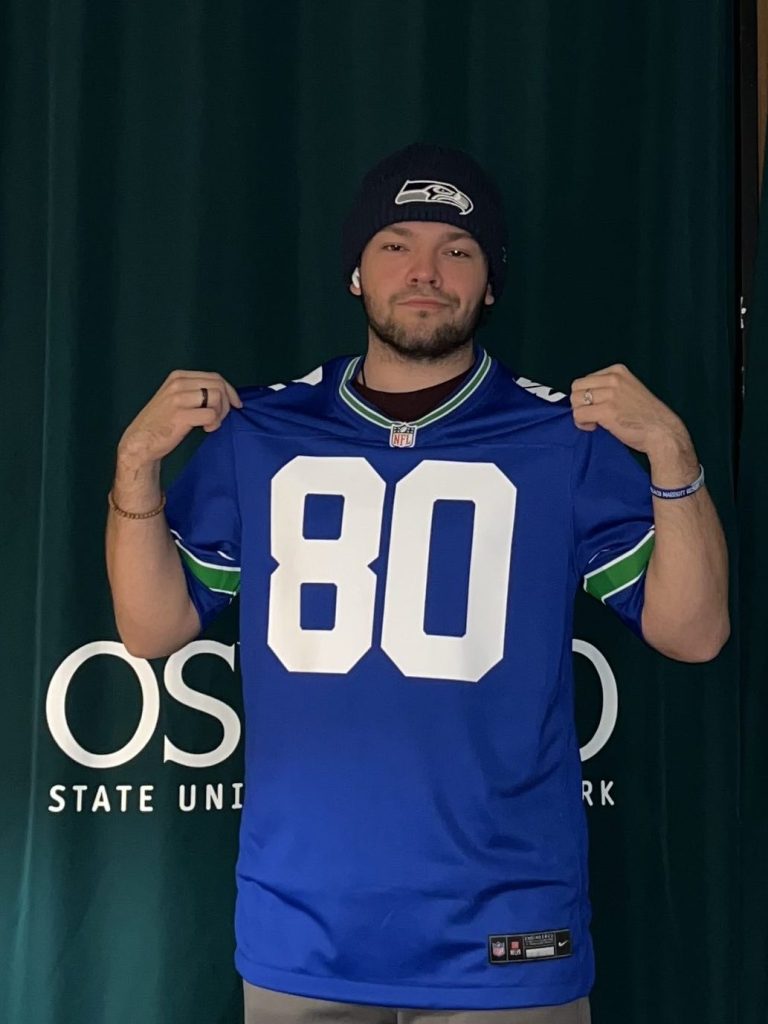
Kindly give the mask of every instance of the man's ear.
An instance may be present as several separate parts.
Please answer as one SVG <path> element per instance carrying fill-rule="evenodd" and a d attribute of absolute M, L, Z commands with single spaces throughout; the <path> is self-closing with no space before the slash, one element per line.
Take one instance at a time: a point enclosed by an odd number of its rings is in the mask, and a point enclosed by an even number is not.
<path fill-rule="evenodd" d="M 352 273 L 349 288 L 350 292 L 354 295 L 359 296 L 361 295 L 360 279 L 360 274 L 359 267 L 356 267 Z"/>
<path fill-rule="evenodd" d="M 492 305 L 495 301 L 490 282 L 487 284 L 486 291 L 484 300 L 484 304 L 488 306 Z"/>

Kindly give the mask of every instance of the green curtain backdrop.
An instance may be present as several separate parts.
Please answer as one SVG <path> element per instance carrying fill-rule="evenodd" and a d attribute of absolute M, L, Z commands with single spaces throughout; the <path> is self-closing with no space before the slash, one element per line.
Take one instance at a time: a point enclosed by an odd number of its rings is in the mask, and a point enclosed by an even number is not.
<path fill-rule="evenodd" d="M 183 0 L 7 0 L 0 8 L 0 487 L 6 570 L 1 626 L 3 763 L 0 1020 L 15 1024 L 236 1024 L 242 1001 L 232 965 L 232 914 L 241 763 L 235 614 L 178 657 L 150 663 L 128 658 L 117 642 L 103 566 L 102 534 L 115 445 L 128 421 L 174 367 L 216 369 L 238 384 L 268 383 L 301 375 L 329 356 L 362 348 L 365 324 L 340 275 L 339 226 L 359 177 L 377 158 L 417 138 L 467 148 L 494 173 L 507 198 L 511 240 L 509 283 L 482 340 L 494 353 L 531 379 L 566 391 L 573 377 L 618 361 L 625 363 L 689 424 L 735 551 L 733 484 L 734 152 L 731 7 L 725 0 L 567 3 L 562 0 L 282 0 Z M 753 826 L 744 879 L 760 879 L 760 781 L 768 772 L 750 692 L 742 719 L 737 635 L 714 664 L 676 665 L 646 648 L 602 608 L 579 598 L 576 621 L 577 716 L 584 745 L 598 977 L 592 1005 L 595 1024 L 754 1024 L 765 1019 L 765 957 L 745 953 L 740 931 L 740 793 L 746 794 Z M 761 399 L 753 390 L 749 528 L 759 529 Z M 758 636 L 767 609 L 752 554 L 747 626 Z M 764 929 L 765 882 L 744 905 L 753 927 Z M 748 690 L 764 655 L 746 647 Z M 166 467 L 170 478 L 191 450 L 187 445 Z"/>
<path fill-rule="evenodd" d="M 768 385 L 768 354 L 765 343 L 768 330 L 768 217 L 762 213 L 751 309 L 748 314 L 744 413 L 740 452 L 740 467 L 738 493 L 740 546 L 744 554 L 740 560 L 741 670 L 742 709 L 741 720 L 741 800 L 742 861 L 740 899 L 743 935 L 747 938 L 743 950 L 741 990 L 743 994 L 742 1024 L 763 1024 L 768 1018 L 768 937 L 765 926 L 765 912 L 768 905 L 768 729 L 768 657 L 762 643 L 767 617 L 764 596 L 764 582 L 768 573 L 768 554 L 762 545 L 762 529 L 765 524 L 768 495 L 765 462 L 768 439 L 764 394 Z M 761 195 L 767 196 L 765 178 Z"/>

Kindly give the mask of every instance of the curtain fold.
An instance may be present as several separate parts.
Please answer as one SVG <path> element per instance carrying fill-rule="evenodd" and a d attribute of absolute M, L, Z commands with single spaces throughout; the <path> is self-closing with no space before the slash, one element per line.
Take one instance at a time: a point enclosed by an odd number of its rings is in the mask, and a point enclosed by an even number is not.
<path fill-rule="evenodd" d="M 741 619 L 741 721 L 740 726 L 741 782 L 739 800 L 742 847 L 740 882 L 741 933 L 746 937 L 741 963 L 740 1020 L 747 1024 L 759 1024 L 766 1019 L 768 1003 L 768 942 L 763 923 L 768 905 L 768 877 L 766 873 L 766 850 L 768 846 L 768 745 L 765 738 L 768 719 L 768 659 L 762 645 L 766 619 L 762 590 L 768 566 L 761 539 L 768 500 L 768 486 L 764 466 L 768 437 L 762 392 L 768 387 L 768 360 L 764 341 L 768 327 L 768 218 L 761 216 L 751 307 L 748 313 L 744 411 L 741 431 L 738 493 L 740 549 L 742 553 L 739 566 L 739 607 Z"/>

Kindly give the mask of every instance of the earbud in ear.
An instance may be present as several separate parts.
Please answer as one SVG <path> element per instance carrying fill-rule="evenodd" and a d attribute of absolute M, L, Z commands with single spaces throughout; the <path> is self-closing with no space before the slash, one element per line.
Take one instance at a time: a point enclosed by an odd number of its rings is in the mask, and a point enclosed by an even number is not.
<path fill-rule="evenodd" d="M 351 280 L 353 285 L 358 288 L 360 287 L 360 274 L 359 269 L 360 268 L 356 267 L 353 272 L 351 276 Z"/>

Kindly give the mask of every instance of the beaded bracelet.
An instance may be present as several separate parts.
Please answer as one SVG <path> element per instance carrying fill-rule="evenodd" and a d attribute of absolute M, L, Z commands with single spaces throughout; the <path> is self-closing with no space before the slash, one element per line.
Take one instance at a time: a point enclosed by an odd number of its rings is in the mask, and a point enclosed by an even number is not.
<path fill-rule="evenodd" d="M 160 505 L 156 508 L 148 512 L 138 513 L 125 511 L 117 505 L 110 490 L 108 497 L 108 501 L 110 509 L 119 516 L 129 519 L 138 520 L 142 520 L 154 517 L 161 513 L 165 506 L 166 502 L 166 497 L 163 492 Z"/>
<path fill-rule="evenodd" d="M 703 466 L 699 465 L 700 472 L 698 477 L 693 483 L 686 487 L 673 490 L 669 490 L 656 487 L 651 483 L 650 488 L 651 493 L 656 497 L 664 499 L 676 499 L 686 497 L 695 493 L 704 485 L 705 479 Z"/>

